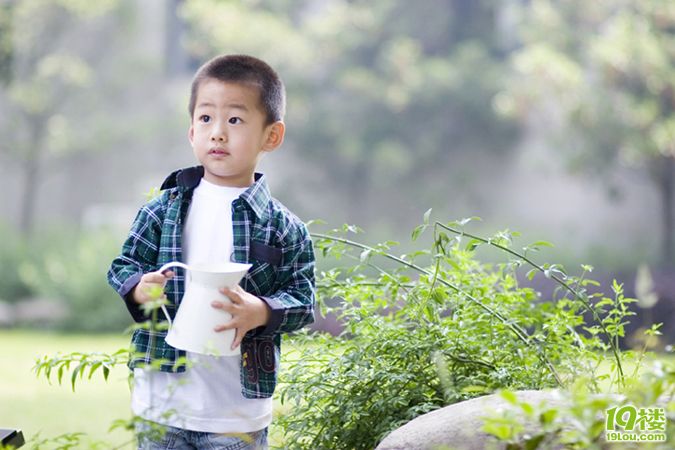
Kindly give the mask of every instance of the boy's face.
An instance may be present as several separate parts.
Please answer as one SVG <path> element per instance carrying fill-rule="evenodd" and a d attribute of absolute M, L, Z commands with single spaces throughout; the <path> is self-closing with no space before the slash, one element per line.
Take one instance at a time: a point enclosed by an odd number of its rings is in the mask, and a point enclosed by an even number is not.
<path fill-rule="evenodd" d="M 198 88 L 194 112 L 189 133 L 189 139 L 196 157 L 205 168 L 204 177 L 209 182 L 223 186 L 246 187 L 253 184 L 255 168 L 264 153 L 273 151 L 281 145 L 285 131 L 283 121 L 266 125 L 266 116 L 261 105 L 259 91 L 255 87 L 244 84 L 218 81 L 214 79 L 205 79 Z"/>

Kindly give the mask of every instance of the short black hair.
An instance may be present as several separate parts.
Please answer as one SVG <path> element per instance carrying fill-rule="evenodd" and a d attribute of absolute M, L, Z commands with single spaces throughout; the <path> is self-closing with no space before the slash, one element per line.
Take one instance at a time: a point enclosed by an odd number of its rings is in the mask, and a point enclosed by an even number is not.
<path fill-rule="evenodd" d="M 213 79 L 225 82 L 251 84 L 257 87 L 260 93 L 261 106 L 266 114 L 267 125 L 283 119 L 285 111 L 285 88 L 278 74 L 265 62 L 257 58 L 246 55 L 220 55 L 210 60 L 200 67 L 196 73 L 192 82 L 189 106 L 190 117 L 193 118 L 198 90 L 201 83 L 208 79 Z"/>

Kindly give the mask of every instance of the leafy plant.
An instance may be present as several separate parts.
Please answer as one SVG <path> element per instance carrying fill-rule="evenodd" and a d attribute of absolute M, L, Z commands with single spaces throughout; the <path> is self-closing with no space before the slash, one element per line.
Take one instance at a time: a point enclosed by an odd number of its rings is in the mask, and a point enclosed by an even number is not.
<path fill-rule="evenodd" d="M 75 366 L 70 373 L 70 379 L 73 392 L 78 378 L 83 379 L 86 373 L 89 380 L 100 368 L 103 378 L 107 381 L 111 369 L 117 365 L 125 365 L 128 361 L 129 351 L 125 349 L 120 349 L 111 354 L 99 352 L 91 353 L 74 352 L 66 355 L 58 354 L 54 356 L 44 356 L 37 360 L 34 369 L 38 378 L 43 373 L 47 380 L 51 382 L 52 372 L 56 372 L 56 379 L 58 384 L 62 384 L 64 374 L 71 370 L 71 366 Z"/>
<path fill-rule="evenodd" d="M 586 290 L 595 282 L 586 278 L 589 266 L 580 277 L 569 276 L 561 265 L 534 263 L 531 254 L 552 244 L 540 241 L 515 251 L 513 242 L 519 234 L 506 230 L 486 239 L 466 232 L 463 228 L 475 218 L 446 224 L 430 222 L 430 211 L 426 212 L 423 223 L 413 231 L 412 238 L 417 241 L 427 229 L 433 228 L 432 247 L 401 256 L 395 255 L 396 241 L 369 246 L 350 237 L 362 231 L 350 225 L 326 234 L 313 233 L 318 252 L 326 258 L 352 263 L 326 270 L 320 273 L 319 294 L 322 312 L 335 314 L 345 327 L 338 337 L 304 333 L 297 337 L 305 350 L 301 356 L 287 363 L 280 388 L 282 402 L 291 404 L 291 413 L 279 418 L 286 435 L 286 448 L 372 449 L 385 434 L 419 415 L 445 405 L 503 389 L 535 389 L 566 386 L 583 374 L 597 382 L 600 361 L 607 350 L 613 355 L 619 384 L 624 382 L 622 358 L 617 342 L 622 335 L 628 310 L 618 283 L 613 300 Z M 521 285 L 522 272 L 527 265 L 530 280 L 539 272 L 559 285 L 561 294 L 550 302 L 532 289 Z M 480 263 L 476 251 L 485 245 L 508 255 L 508 261 L 496 264 Z M 338 306 L 329 306 L 329 299 L 340 299 Z M 590 313 L 591 322 L 587 324 L 583 313 Z"/>
<path fill-rule="evenodd" d="M 508 407 L 500 413 L 485 418 L 483 430 L 494 436 L 510 450 L 530 450 L 556 448 L 583 449 L 618 449 L 633 448 L 668 449 L 672 448 L 675 434 L 675 367 L 670 363 L 656 361 L 645 367 L 642 376 L 630 376 L 631 383 L 620 393 L 614 392 L 596 393 L 587 388 L 592 385 L 587 378 L 580 378 L 567 389 L 558 392 L 563 401 L 559 407 L 546 404 L 535 404 L 518 400 L 514 392 L 508 391 L 501 391 L 502 397 L 508 401 Z M 628 404 L 654 407 L 658 405 L 666 409 L 666 442 L 612 443 L 605 442 L 606 424 L 606 411 L 611 407 Z M 534 434 L 525 432 L 525 424 L 536 425 L 537 430 Z"/>
<path fill-rule="evenodd" d="M 64 376 L 68 375 L 74 393 L 78 380 L 91 379 L 99 371 L 107 382 L 111 370 L 116 366 L 126 366 L 136 350 L 123 348 L 112 353 L 94 352 L 90 353 L 76 352 L 51 356 L 46 355 L 37 359 L 33 369 L 38 377 L 43 376 L 51 383 L 53 375 L 60 386 L 64 382 Z M 142 323 L 132 325 L 127 331 L 131 331 L 140 328 L 149 329 L 154 332 L 165 328 L 167 324 L 159 322 L 159 311 L 167 302 L 162 287 L 153 287 L 148 292 L 151 300 L 141 305 L 142 309 L 150 319 Z M 159 439 L 166 432 L 166 427 L 135 415 L 128 419 L 118 419 L 111 425 L 110 430 L 119 428 L 131 431 L 141 429 L 137 434 L 150 436 L 154 439 Z M 53 438 L 41 439 L 37 437 L 30 442 L 34 449 L 47 448 L 54 448 L 58 450 L 66 450 L 72 448 L 79 448 L 84 437 L 83 433 L 76 432 L 61 435 Z M 118 446 L 103 442 L 89 442 L 87 448 L 116 449 L 124 448 L 128 443 Z M 150 368 L 156 370 L 168 360 L 158 359 L 152 362 Z M 177 364 L 190 365 L 186 357 L 178 358 Z M 154 339 L 156 333 L 152 332 L 150 339 Z"/>

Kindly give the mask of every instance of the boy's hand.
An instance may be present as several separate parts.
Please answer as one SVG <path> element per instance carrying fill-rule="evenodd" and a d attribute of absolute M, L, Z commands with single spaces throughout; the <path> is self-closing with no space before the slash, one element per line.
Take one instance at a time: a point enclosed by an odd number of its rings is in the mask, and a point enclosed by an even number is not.
<path fill-rule="evenodd" d="M 227 296 L 233 303 L 215 300 L 211 303 L 214 308 L 221 309 L 232 315 L 232 319 L 227 323 L 215 327 L 215 331 L 219 332 L 230 329 L 236 329 L 235 338 L 231 347 L 233 350 L 240 345 L 245 334 L 250 330 L 267 324 L 270 316 L 270 309 L 264 301 L 257 297 L 245 291 L 238 285 L 232 288 L 223 288 L 219 291 Z"/>
<path fill-rule="evenodd" d="M 136 303 L 141 304 L 148 302 L 157 298 L 156 296 L 151 295 L 152 291 L 159 288 L 163 291 L 167 281 L 171 279 L 175 274 L 171 271 L 167 271 L 163 273 L 158 271 L 154 272 L 150 272 L 143 275 L 140 281 L 133 290 L 132 295 L 133 299 Z"/>

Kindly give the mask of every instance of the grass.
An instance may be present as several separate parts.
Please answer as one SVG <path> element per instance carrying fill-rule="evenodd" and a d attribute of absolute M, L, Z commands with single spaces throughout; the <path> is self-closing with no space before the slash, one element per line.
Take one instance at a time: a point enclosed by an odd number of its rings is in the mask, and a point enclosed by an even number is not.
<path fill-rule="evenodd" d="M 68 377 L 64 377 L 64 384 L 59 386 L 55 379 L 51 384 L 42 376 L 38 380 L 33 370 L 35 359 L 41 356 L 79 351 L 86 352 L 111 352 L 128 346 L 128 338 L 123 335 L 68 335 L 36 331 L 16 331 L 0 330 L 0 340 L 2 347 L 0 354 L 0 428 L 14 428 L 22 430 L 27 441 L 35 442 L 67 433 L 84 432 L 90 437 L 84 439 L 87 447 L 94 446 L 93 441 L 106 441 L 121 449 L 134 449 L 132 433 L 121 430 L 109 431 L 113 420 L 130 418 L 130 395 L 127 378 L 128 370 L 124 367 L 118 367 L 111 371 L 108 382 L 104 381 L 100 371 L 90 380 L 79 381 L 73 393 Z M 44 448 L 53 448 L 53 445 L 46 444 Z"/>
<path fill-rule="evenodd" d="M 64 374 L 63 385 L 59 385 L 53 373 L 51 385 L 42 374 L 38 379 L 33 369 L 36 359 L 45 355 L 53 356 L 58 353 L 85 352 L 112 352 L 128 346 L 128 335 L 108 335 L 65 334 L 32 330 L 0 330 L 0 341 L 2 345 L 0 355 L 0 428 L 21 429 L 27 442 L 26 448 L 34 448 L 37 442 L 68 433 L 86 433 L 82 446 L 75 448 L 92 448 L 96 443 L 106 442 L 99 447 L 106 449 L 112 448 L 121 450 L 136 449 L 133 433 L 118 429 L 109 431 L 111 424 L 117 419 L 127 419 L 131 417 L 127 367 L 117 367 L 111 371 L 108 381 L 104 380 L 100 370 L 90 379 L 77 380 L 76 391 L 72 391 L 69 374 Z M 283 435 L 272 423 L 269 439 L 271 448 L 283 448 Z M 275 401 L 274 416 L 288 412 L 288 407 Z M 284 343 L 284 356 L 292 355 L 299 351 L 294 346 Z M 55 448 L 52 442 L 39 448 L 50 449 Z"/>

